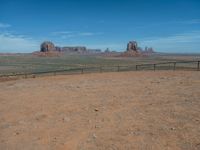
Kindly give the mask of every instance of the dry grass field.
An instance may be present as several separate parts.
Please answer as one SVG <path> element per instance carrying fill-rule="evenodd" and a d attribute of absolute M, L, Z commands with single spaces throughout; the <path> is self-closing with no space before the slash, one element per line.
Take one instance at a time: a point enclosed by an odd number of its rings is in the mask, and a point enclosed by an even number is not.
<path fill-rule="evenodd" d="M 150 64 L 168 62 L 177 61 L 175 62 L 184 61 L 200 61 L 200 56 L 199 54 L 183 55 L 168 54 L 163 55 L 155 54 L 151 56 L 147 57 L 127 57 L 129 58 L 123 57 L 108 57 L 96 55 L 92 56 L 88 55 L 63 55 L 59 57 L 37 57 L 30 54 L 21 54 L 15 55 L 17 54 L 9 55 L 1 55 L 0 53 L 0 76 L 6 74 L 26 73 L 37 72 L 50 71 L 67 69 L 84 67 L 103 66 L 131 66 L 141 64 Z M 190 64 L 191 66 L 196 68 L 198 66 L 195 64 Z M 187 65 L 188 64 L 184 64 L 184 66 Z"/>
<path fill-rule="evenodd" d="M 151 71 L 141 71 L 139 72 L 100 73 L 77 75 L 65 75 L 14 80 L 5 82 L 0 82 L 0 149 L 3 150 L 135 150 L 200 150 L 200 72 L 196 71 L 159 71 L 155 72 Z"/>

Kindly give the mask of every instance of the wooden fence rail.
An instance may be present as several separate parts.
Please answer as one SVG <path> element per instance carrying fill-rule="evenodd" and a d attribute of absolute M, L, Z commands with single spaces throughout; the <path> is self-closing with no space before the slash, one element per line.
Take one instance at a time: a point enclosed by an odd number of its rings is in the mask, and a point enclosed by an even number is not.
<path fill-rule="evenodd" d="M 33 76 L 35 77 L 37 75 L 48 74 L 55 75 L 64 73 L 65 74 L 77 73 L 82 74 L 86 73 L 99 72 L 110 72 L 117 71 L 115 72 L 126 71 L 131 71 L 150 70 L 154 70 L 152 71 L 161 70 L 174 70 L 174 71 L 178 69 L 181 70 L 187 70 L 187 69 L 191 70 L 195 70 L 200 71 L 200 61 L 184 61 L 180 62 L 167 62 L 159 63 L 147 64 L 129 65 L 119 66 L 121 65 L 113 66 L 100 66 L 86 67 L 88 66 L 82 67 L 72 68 L 68 69 L 56 70 L 47 71 L 31 72 L 27 72 L 7 74 L 1 74 L 0 72 L 0 77 L 19 76 L 23 76 L 26 78 L 29 76 Z"/>

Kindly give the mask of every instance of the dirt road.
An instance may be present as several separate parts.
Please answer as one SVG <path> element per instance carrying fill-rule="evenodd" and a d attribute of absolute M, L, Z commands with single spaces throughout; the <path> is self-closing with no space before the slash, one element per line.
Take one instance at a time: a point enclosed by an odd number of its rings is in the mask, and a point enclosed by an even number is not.
<path fill-rule="evenodd" d="M 175 150 L 200 150 L 200 72 L 159 71 L 161 72 L 137 72 L 107 73 L 45 77 L 3 82 L 0 83 L 0 150 L 8 150 L 80 150 Z"/>

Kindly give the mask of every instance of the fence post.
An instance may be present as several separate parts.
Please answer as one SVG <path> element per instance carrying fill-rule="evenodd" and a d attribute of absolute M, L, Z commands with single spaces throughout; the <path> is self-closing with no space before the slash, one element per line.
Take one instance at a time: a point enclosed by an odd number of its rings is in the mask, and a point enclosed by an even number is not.
<path fill-rule="evenodd" d="M 176 62 L 174 62 L 174 66 L 173 70 L 176 70 Z"/>
<path fill-rule="evenodd" d="M 83 68 L 81 68 L 81 74 L 85 73 L 83 72 Z"/>
<path fill-rule="evenodd" d="M 138 65 L 136 65 L 136 72 L 138 69 Z"/>
<path fill-rule="evenodd" d="M 36 75 L 34 74 L 33 73 L 32 78 L 36 78 Z"/>
<path fill-rule="evenodd" d="M 197 64 L 197 71 L 199 71 L 200 69 L 200 61 L 198 61 Z"/>
<path fill-rule="evenodd" d="M 156 69 L 156 64 L 154 64 L 154 72 Z"/>

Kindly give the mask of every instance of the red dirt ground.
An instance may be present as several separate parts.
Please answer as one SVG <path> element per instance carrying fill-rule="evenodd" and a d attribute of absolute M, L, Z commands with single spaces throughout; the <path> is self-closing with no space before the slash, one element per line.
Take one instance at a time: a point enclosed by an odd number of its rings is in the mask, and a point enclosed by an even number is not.
<path fill-rule="evenodd" d="M 13 81 L 1 82 L 0 85 L 0 150 L 8 150 L 69 150 L 132 150 L 136 149 L 143 150 L 200 150 L 200 72 L 167 71 L 149 72 L 140 72 L 132 72 L 110 73 L 75 75 L 63 75 L 51 77 L 42 77 L 31 79 L 22 79 Z"/>

